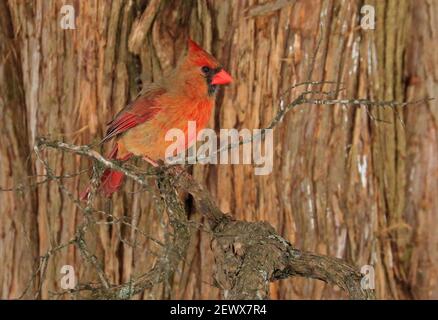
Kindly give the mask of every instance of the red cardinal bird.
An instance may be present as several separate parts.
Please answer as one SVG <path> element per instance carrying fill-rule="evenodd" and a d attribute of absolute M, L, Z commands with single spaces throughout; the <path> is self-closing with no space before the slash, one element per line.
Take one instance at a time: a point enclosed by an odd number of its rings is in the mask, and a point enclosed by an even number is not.
<path fill-rule="evenodd" d="M 166 132 L 175 127 L 186 133 L 186 148 L 191 144 L 187 137 L 188 121 L 195 121 L 197 132 L 205 127 L 209 120 L 212 110 L 218 85 L 224 85 L 230 83 L 232 79 L 228 72 L 224 71 L 218 61 L 193 41 L 188 40 L 188 52 L 174 71 L 160 81 L 154 83 L 146 84 L 136 99 L 120 111 L 108 125 L 106 134 L 102 141 L 102 143 L 114 138 L 115 142 L 108 158 L 125 161 L 134 156 L 141 156 L 147 161 L 155 165 L 157 160 L 164 160 L 166 149 L 173 141 L 165 141 Z M 106 169 L 102 175 L 100 189 L 105 196 L 109 197 L 120 188 L 123 181 L 123 172 Z M 86 198 L 89 188 L 80 198 Z"/>

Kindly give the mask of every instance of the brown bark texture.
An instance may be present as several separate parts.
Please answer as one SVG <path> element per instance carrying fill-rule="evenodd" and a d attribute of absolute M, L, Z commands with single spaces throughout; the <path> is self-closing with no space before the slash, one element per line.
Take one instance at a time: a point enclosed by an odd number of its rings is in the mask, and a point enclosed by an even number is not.
<path fill-rule="evenodd" d="M 310 80 L 337 80 L 345 90 L 338 92 L 338 99 L 358 98 L 399 102 L 438 97 L 438 0 L 381 0 L 368 1 L 330 0 L 177 0 L 80 1 L 76 0 L 0 0 L 0 189 L 14 189 L 0 191 L 0 298 L 35 298 L 59 298 L 61 266 L 72 265 L 79 283 L 99 282 L 99 275 L 86 262 L 76 246 L 66 246 L 55 251 L 50 251 L 71 240 L 85 217 L 75 201 L 89 179 L 90 161 L 78 155 L 46 150 L 41 154 L 59 180 L 42 181 L 48 171 L 33 151 L 38 137 L 43 136 L 79 145 L 95 143 L 102 138 L 107 121 L 136 95 L 142 83 L 152 81 L 176 65 L 189 36 L 214 54 L 236 81 L 219 92 L 210 127 L 218 130 L 222 128 L 265 128 L 281 106 L 296 98 L 297 94 L 289 85 Z M 274 166 L 271 175 L 255 176 L 253 165 L 195 165 L 191 171 L 195 179 L 209 190 L 222 212 L 231 213 L 235 219 L 256 222 L 266 221 L 295 248 L 342 259 L 357 267 L 372 265 L 375 271 L 376 297 L 382 299 L 438 299 L 438 112 L 437 99 L 403 107 L 327 105 L 301 105 L 287 113 L 274 130 Z M 107 215 L 84 234 L 88 247 L 111 284 L 126 283 L 150 270 L 162 248 L 155 239 L 166 240 L 168 222 L 155 192 L 146 192 L 131 179 L 127 179 L 123 189 L 110 200 L 99 198 L 95 206 Z M 173 268 L 170 278 L 135 295 L 139 299 L 217 299 L 222 295 L 213 280 L 215 269 L 214 253 L 219 248 L 202 226 L 206 219 L 196 208 L 191 197 L 181 193 L 191 225 L 195 227 L 182 262 Z M 330 299 L 347 297 L 340 289 L 317 280 L 294 277 L 270 283 L 270 297 L 274 299 Z M 60 28 L 61 7 L 71 4 L 75 10 L 75 30 Z M 364 30 L 360 24 L 364 4 L 375 7 L 375 30 Z M 110 221 L 130 221 L 115 224 Z"/>

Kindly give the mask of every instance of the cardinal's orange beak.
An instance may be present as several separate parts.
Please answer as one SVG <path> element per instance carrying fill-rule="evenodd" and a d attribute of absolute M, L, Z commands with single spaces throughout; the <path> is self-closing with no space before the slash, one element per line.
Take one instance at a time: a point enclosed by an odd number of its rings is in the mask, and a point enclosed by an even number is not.
<path fill-rule="evenodd" d="M 233 79 L 232 78 L 228 73 L 223 70 L 221 70 L 213 76 L 211 84 L 214 85 L 222 85 L 231 83 Z"/>

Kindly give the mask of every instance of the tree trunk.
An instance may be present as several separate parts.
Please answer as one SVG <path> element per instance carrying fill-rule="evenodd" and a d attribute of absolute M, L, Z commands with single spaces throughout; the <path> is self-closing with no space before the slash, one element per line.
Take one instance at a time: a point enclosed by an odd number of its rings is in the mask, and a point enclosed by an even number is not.
<path fill-rule="evenodd" d="M 331 80 L 343 82 L 339 98 L 359 98 L 402 101 L 438 97 L 438 61 L 436 56 L 438 28 L 438 3 L 390 0 L 358 1 L 291 0 L 251 1 L 162 1 L 158 0 L 100 1 L 0 1 L 0 106 L 2 136 L 0 143 L 0 188 L 11 188 L 41 181 L 44 177 L 26 178 L 47 173 L 32 151 L 37 136 L 45 136 L 78 144 L 91 144 L 102 139 L 107 121 L 134 97 L 143 83 L 155 80 L 176 64 L 189 35 L 217 58 L 236 80 L 219 93 L 210 128 L 265 128 L 279 108 L 298 95 L 287 87 L 308 80 Z M 232 212 L 237 219 L 268 222 L 297 248 L 344 259 L 356 266 L 374 265 L 377 298 L 437 298 L 438 238 L 438 179 L 438 113 L 436 100 L 398 108 L 348 106 L 304 105 L 292 110 L 274 130 L 274 169 L 271 175 L 255 176 L 253 165 L 194 165 L 193 175 L 210 190 L 223 212 Z M 71 239 L 84 218 L 74 201 L 89 179 L 85 173 L 9 192 L 0 191 L 0 298 L 16 298 L 30 285 L 27 296 L 37 292 L 41 298 L 51 298 L 50 292 L 60 291 L 61 266 L 72 265 L 79 283 L 98 281 L 98 277 L 73 245 L 52 254 L 36 277 L 45 281 L 30 281 L 40 256 Z M 166 236 L 165 219 L 153 194 L 145 191 L 128 179 L 122 191 L 111 200 L 99 199 L 97 208 L 112 215 L 106 220 L 126 218 L 131 224 L 99 224 L 86 235 L 89 248 L 98 258 L 109 281 L 114 284 L 126 282 L 150 269 L 160 244 L 138 234 L 132 226 L 155 238 L 162 239 Z M 135 297 L 147 299 L 154 298 L 216 299 L 221 296 L 212 279 L 214 264 L 209 235 L 200 228 L 191 241 L 186 257 L 172 278 Z M 277 299 L 323 299 L 345 297 L 344 293 L 317 280 L 293 278 L 271 284 L 271 297 Z M 58 177 L 88 169 L 91 163 L 79 157 L 48 151 L 42 154 Z M 360 29 L 361 7 L 368 3 L 376 8 L 376 30 Z M 66 31 L 60 27 L 61 7 L 66 4 L 74 4 L 76 29 Z M 203 223 L 202 218 L 187 197 L 187 211 L 191 220 Z"/>

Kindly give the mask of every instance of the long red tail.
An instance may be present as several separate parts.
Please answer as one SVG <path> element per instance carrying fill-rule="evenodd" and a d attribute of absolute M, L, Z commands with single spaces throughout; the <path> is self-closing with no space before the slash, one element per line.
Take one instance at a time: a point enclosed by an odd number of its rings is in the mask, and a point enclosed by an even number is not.
<path fill-rule="evenodd" d="M 103 195 L 107 197 L 111 197 L 113 193 L 119 190 L 123 182 L 124 178 L 124 174 L 119 171 L 109 169 L 105 169 L 102 175 L 99 190 Z M 117 156 L 118 150 L 118 146 L 116 143 L 112 150 L 108 156 L 108 159 L 115 160 L 115 159 L 123 161 L 126 161 L 133 156 L 129 154 L 124 157 L 119 159 Z M 82 192 L 80 196 L 81 200 L 86 200 L 90 191 L 90 187 L 86 187 L 88 188 L 83 192 Z"/>

